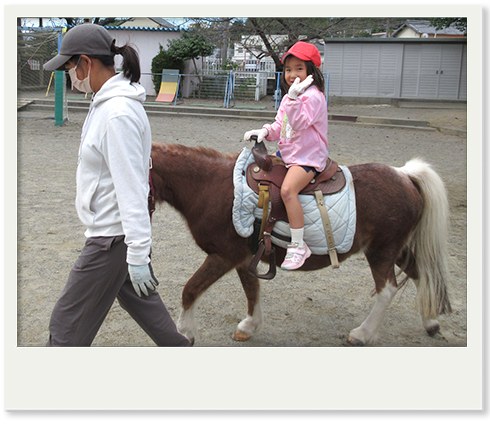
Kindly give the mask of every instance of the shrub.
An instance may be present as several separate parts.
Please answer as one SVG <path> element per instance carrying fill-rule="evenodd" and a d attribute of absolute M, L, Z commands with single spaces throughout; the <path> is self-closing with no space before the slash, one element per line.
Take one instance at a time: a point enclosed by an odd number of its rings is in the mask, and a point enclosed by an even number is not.
<path fill-rule="evenodd" d="M 163 50 L 163 48 L 160 44 L 160 51 L 152 60 L 151 73 L 152 71 L 152 79 L 156 93 L 159 93 L 161 82 L 161 74 L 163 69 L 178 69 L 180 74 L 183 74 L 185 65 L 183 60 L 177 59 L 168 53 L 168 51 Z"/>

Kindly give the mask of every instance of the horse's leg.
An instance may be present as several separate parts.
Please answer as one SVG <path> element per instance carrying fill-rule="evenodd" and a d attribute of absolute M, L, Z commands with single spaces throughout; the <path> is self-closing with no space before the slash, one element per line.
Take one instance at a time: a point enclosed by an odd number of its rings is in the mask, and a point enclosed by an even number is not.
<path fill-rule="evenodd" d="M 397 265 L 401 268 L 408 278 L 411 278 L 415 284 L 418 292 L 419 290 L 419 277 L 417 272 L 416 267 L 415 259 L 412 253 L 405 249 L 402 253 L 397 261 Z M 440 325 L 437 319 L 428 317 L 421 311 L 422 323 L 428 335 L 433 336 L 438 333 L 440 329 Z"/>
<path fill-rule="evenodd" d="M 367 258 L 371 268 L 376 288 L 376 301 L 369 315 L 359 327 L 352 330 L 349 335 L 348 339 L 348 343 L 354 346 L 362 346 L 366 344 L 372 344 L 375 340 L 384 315 L 394 297 L 398 290 L 394 268 L 394 263 L 388 260 L 372 259 L 371 260 L 367 254 Z"/>
<path fill-rule="evenodd" d="M 248 266 L 250 259 L 247 259 L 247 261 L 236 268 L 247 298 L 248 304 L 248 308 L 247 317 L 239 323 L 234 335 L 234 339 L 238 341 L 245 341 L 249 339 L 254 332 L 258 331 L 263 322 L 262 308 L 260 302 L 260 283 L 258 278 L 249 273 Z"/>
<path fill-rule="evenodd" d="M 215 282 L 225 274 L 230 271 L 234 266 L 217 254 L 209 254 L 201 266 L 188 281 L 183 289 L 182 300 L 182 309 L 177 324 L 179 332 L 184 335 L 193 343 L 197 334 L 197 328 L 195 322 L 194 315 L 195 303 L 200 296 Z"/>

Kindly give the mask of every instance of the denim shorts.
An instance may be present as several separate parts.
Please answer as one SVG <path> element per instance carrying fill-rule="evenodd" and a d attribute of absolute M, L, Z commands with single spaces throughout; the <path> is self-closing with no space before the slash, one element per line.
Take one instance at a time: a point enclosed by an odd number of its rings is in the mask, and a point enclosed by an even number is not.
<path fill-rule="evenodd" d="M 315 175 L 315 177 L 320 174 L 314 167 L 301 165 L 300 167 L 302 167 L 306 172 L 313 171 Z M 277 151 L 275 155 L 280 158 L 282 158 L 280 151 Z"/>

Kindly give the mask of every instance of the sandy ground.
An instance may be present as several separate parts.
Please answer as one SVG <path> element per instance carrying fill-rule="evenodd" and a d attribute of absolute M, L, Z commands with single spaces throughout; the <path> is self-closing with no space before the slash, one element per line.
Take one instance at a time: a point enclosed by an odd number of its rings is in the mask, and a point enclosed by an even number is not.
<path fill-rule="evenodd" d="M 70 121 L 61 127 L 55 126 L 53 119 L 40 118 L 26 110 L 18 116 L 18 346 L 44 346 L 48 336 L 48 322 L 53 307 L 66 281 L 67 276 L 85 241 L 84 230 L 74 209 L 76 163 L 81 130 L 86 113 L 70 113 Z M 230 273 L 214 284 L 200 300 L 195 313 L 199 331 L 195 346 L 224 347 L 287 346 L 342 346 L 349 332 L 365 319 L 374 302 L 370 295 L 373 288 L 373 281 L 366 261 L 360 253 L 341 264 L 340 270 L 326 269 L 314 272 L 278 272 L 277 278 L 262 283 L 262 297 L 265 320 L 263 328 L 247 342 L 236 342 L 231 337 L 237 325 L 246 315 L 246 300 L 236 273 Z M 466 138 L 441 132 L 331 124 L 329 131 L 330 155 L 341 164 L 349 165 L 364 162 L 379 162 L 399 167 L 413 157 L 422 157 L 436 168 L 447 185 L 451 212 L 450 252 L 451 258 L 451 279 L 448 285 L 454 311 L 452 315 L 440 317 L 441 333 L 432 338 L 426 335 L 415 307 L 415 287 L 412 282 L 398 294 L 387 313 L 379 334 L 378 346 L 466 346 L 467 333 L 466 226 Z M 160 282 L 159 291 L 172 316 L 177 320 L 183 286 L 206 257 L 193 242 L 180 215 L 167 206 L 161 206 L 155 214 L 153 224 L 153 265 Z M 163 118 L 150 117 L 154 141 L 207 146 L 228 153 L 237 153 L 244 147 L 242 137 L 245 131 L 263 126 L 263 121 L 168 116 Z M 437 121 L 449 127 L 466 128 L 466 111 L 458 109 L 421 109 L 380 106 L 339 106 L 330 107 L 330 112 L 364 115 L 390 116 Z M 116 302 L 94 341 L 94 346 L 151 346 L 155 345 L 121 307 Z"/>

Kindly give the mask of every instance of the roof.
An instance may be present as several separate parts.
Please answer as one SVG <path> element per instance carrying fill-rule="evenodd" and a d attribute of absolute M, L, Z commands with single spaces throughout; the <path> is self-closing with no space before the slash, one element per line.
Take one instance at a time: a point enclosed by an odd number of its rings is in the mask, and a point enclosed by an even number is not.
<path fill-rule="evenodd" d="M 438 29 L 434 26 L 431 26 L 429 20 L 407 20 L 404 24 L 393 32 L 392 37 L 396 37 L 396 34 L 405 28 L 410 28 L 414 31 L 419 34 L 424 34 L 451 35 L 456 35 L 460 36 L 465 34 L 454 25 L 456 24 L 451 24 L 451 26 L 442 29 Z"/>
<path fill-rule="evenodd" d="M 177 27 L 169 22 L 163 18 L 130 18 L 122 23 L 118 26 L 105 26 L 106 29 L 115 30 L 122 30 L 145 31 L 180 31 Z M 140 23 L 148 23 L 148 25 L 141 26 L 135 26 L 129 25 L 136 20 L 136 21 Z"/>
<path fill-rule="evenodd" d="M 385 38 L 381 37 L 348 38 L 340 38 L 335 37 L 323 39 L 325 44 L 353 44 L 357 43 L 370 44 L 422 44 L 467 44 L 467 38 L 463 37 L 454 37 L 418 38 L 407 38 L 389 37 Z"/>
<path fill-rule="evenodd" d="M 163 18 L 148 18 L 150 19 L 158 24 L 163 27 L 174 29 L 177 28 L 177 27 L 169 22 Z"/>
<path fill-rule="evenodd" d="M 108 30 L 122 30 L 143 31 L 151 31 L 178 32 L 182 31 L 177 28 L 154 27 L 138 27 L 126 26 L 128 27 L 122 26 L 103 26 Z"/>

